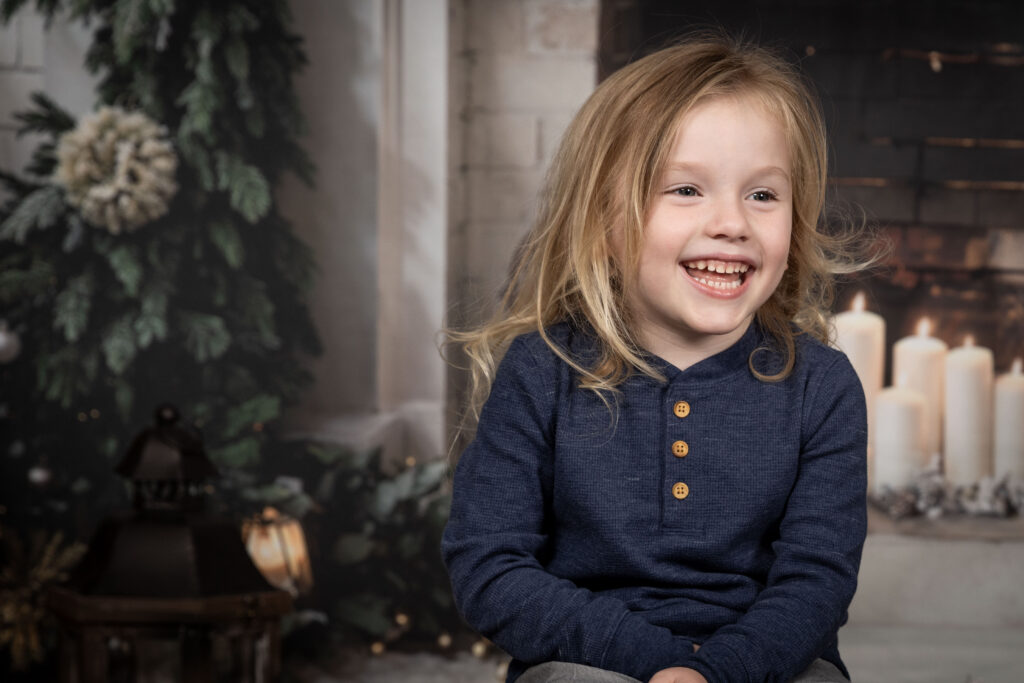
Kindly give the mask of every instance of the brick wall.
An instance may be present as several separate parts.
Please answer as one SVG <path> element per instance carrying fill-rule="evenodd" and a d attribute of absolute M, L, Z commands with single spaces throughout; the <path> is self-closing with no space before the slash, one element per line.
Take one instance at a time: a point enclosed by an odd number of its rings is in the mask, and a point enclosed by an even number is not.
<path fill-rule="evenodd" d="M 454 198 L 451 204 L 452 229 L 450 299 L 453 303 L 452 324 L 471 323 L 493 308 L 515 247 L 529 229 L 535 214 L 536 198 L 547 166 L 568 121 L 592 90 L 596 81 L 597 0 L 465 0 L 455 5 L 453 33 L 453 121 L 451 133 L 460 142 L 452 147 Z"/>
<path fill-rule="evenodd" d="M 30 93 L 44 88 L 44 41 L 43 18 L 33 13 L 22 12 L 6 26 L 0 26 L 0 168 L 7 170 L 20 169 L 24 166 L 36 144 L 35 140 L 25 137 L 17 138 L 15 134 L 16 124 L 12 114 L 26 108 L 30 102 Z"/>
<path fill-rule="evenodd" d="M 705 0 L 602 0 L 601 61 L 602 75 L 693 28 L 716 25 L 788 52 L 815 82 L 828 120 L 833 156 L 833 201 L 855 212 L 861 209 L 890 236 L 895 247 L 892 263 L 869 277 L 843 284 L 837 302 L 844 309 L 856 289 L 866 289 L 871 306 L 887 319 L 888 346 L 911 331 L 920 316 L 929 315 L 937 325 L 936 335 L 957 346 L 967 333 L 994 350 L 997 371 L 1005 371 L 1014 357 L 1024 355 L 1024 116 L 1024 51 L 1019 27 L 1024 24 L 1024 4 L 981 0 L 969 3 L 951 0 L 917 2 L 840 0 L 829 3 L 799 3 L 792 0 L 737 0 L 728 4 Z"/>

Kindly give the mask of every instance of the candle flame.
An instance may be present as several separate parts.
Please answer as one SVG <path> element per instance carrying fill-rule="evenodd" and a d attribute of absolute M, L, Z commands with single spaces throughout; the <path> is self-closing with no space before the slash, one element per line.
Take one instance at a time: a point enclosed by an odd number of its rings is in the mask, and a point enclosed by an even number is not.
<path fill-rule="evenodd" d="M 851 306 L 851 310 L 855 312 L 863 312 L 866 308 L 866 298 L 863 292 L 858 292 L 853 299 Z"/>
<path fill-rule="evenodd" d="M 1022 367 L 1022 358 L 1018 357 L 1013 360 L 1011 369 L 1011 373 L 1015 375 L 1021 375 L 1024 370 Z"/>
<path fill-rule="evenodd" d="M 965 336 L 963 344 L 964 347 L 967 348 L 973 347 L 975 344 L 974 336 L 969 334 Z"/>
<path fill-rule="evenodd" d="M 932 325 L 930 319 L 927 317 L 922 317 L 917 324 L 916 329 L 916 334 L 919 336 L 929 336 L 932 329 Z"/>

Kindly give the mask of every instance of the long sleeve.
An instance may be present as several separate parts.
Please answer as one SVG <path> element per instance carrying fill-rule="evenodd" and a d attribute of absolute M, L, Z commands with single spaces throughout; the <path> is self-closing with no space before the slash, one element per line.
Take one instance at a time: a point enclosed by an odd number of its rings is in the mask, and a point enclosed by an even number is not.
<path fill-rule="evenodd" d="M 745 614 L 733 623 L 723 626 L 704 642 L 690 664 L 712 683 L 755 683 L 792 680 L 829 646 L 834 646 L 837 630 L 845 620 L 847 608 L 853 596 L 866 529 L 866 420 L 863 390 L 847 358 L 839 357 L 821 375 L 809 377 L 800 420 L 803 441 L 797 478 L 788 499 L 772 549 L 775 555 L 764 587 Z"/>
<path fill-rule="evenodd" d="M 452 509 L 441 545 L 457 604 L 467 622 L 521 662 L 568 661 L 615 671 L 646 681 L 659 669 L 687 664 L 693 656 L 691 641 L 647 620 L 613 596 L 598 595 L 548 571 L 543 563 L 553 529 L 552 513 L 554 441 L 559 387 L 568 387 L 567 368 L 533 337 L 516 339 L 502 361 L 479 422 L 476 438 L 463 454 L 455 470 Z"/>

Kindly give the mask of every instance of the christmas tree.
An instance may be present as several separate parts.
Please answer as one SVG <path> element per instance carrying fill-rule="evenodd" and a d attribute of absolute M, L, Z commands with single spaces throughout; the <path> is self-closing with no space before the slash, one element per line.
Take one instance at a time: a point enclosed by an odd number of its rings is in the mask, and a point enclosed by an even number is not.
<path fill-rule="evenodd" d="M 72 16 L 97 24 L 86 66 L 99 76 L 99 112 L 77 123 L 43 94 L 34 96 L 35 109 L 21 115 L 22 130 L 48 136 L 22 174 L 0 174 L 11 196 L 1 211 L 0 314 L 20 341 L 20 355 L 3 365 L 4 441 L 8 455 L 2 484 L 9 515 L 43 515 L 53 520 L 76 506 L 48 505 L 52 499 L 105 501 L 110 469 L 130 435 L 149 422 L 154 405 L 170 400 L 198 424 L 214 461 L 232 470 L 258 464 L 275 420 L 308 382 L 298 354 L 319 352 L 316 335 L 305 303 L 314 267 L 309 251 L 277 211 L 270 190 L 286 170 L 310 181 L 311 165 L 297 141 L 303 127 L 291 80 L 304 61 L 299 39 L 288 31 L 288 9 L 284 2 L 177 3 L 157 0 L 146 2 L 69 2 Z M 37 9 L 51 16 L 63 4 L 55 0 L 38 0 Z M 5 0 L 2 17 L 9 19 L 26 1 Z"/>
<path fill-rule="evenodd" d="M 300 357 L 320 351 L 306 303 L 315 268 L 310 252 L 276 208 L 272 190 L 287 171 L 311 183 L 313 168 L 298 141 L 304 128 L 292 81 L 305 62 L 300 38 L 291 32 L 288 5 L 282 0 L 236 0 L 208 3 L 138 0 L 1 0 L 0 19 L 7 21 L 26 5 L 49 17 L 63 11 L 95 28 L 85 65 L 99 78 L 96 112 L 76 120 L 45 95 L 35 94 L 32 108 L 18 116 L 23 131 L 43 138 L 25 169 L 0 170 L 6 199 L 0 209 L 0 648 L 7 646 L 15 670 L 41 658 L 47 646 L 40 587 L 61 577 L 80 555 L 81 547 L 102 515 L 128 504 L 124 483 L 112 474 L 132 435 L 151 423 L 154 407 L 169 401 L 201 429 L 207 452 L 221 471 L 215 502 L 241 519 L 269 503 L 304 521 L 318 575 L 314 608 L 328 615 L 329 623 L 377 642 L 412 637 L 448 646 L 459 627 L 436 548 L 447 510 L 444 463 L 409 463 L 389 468 L 376 453 L 356 453 L 342 447 L 288 440 L 279 425 L 282 412 L 296 402 L 309 379 Z"/>
<path fill-rule="evenodd" d="M 210 3 L 37 0 L 34 9 L 49 17 L 61 10 L 95 28 L 86 67 L 99 77 L 97 111 L 77 121 L 42 93 L 34 95 L 32 109 L 19 115 L 22 132 L 44 136 L 27 168 L 0 172 L 7 198 L 0 211 L 0 417 L 0 526 L 11 531 L 86 539 L 100 516 L 127 503 L 123 483 L 112 472 L 132 435 L 151 422 L 155 405 L 171 401 L 201 429 L 207 449 L 222 473 L 220 502 L 244 501 L 243 493 L 258 485 L 279 451 L 276 425 L 285 407 L 296 402 L 309 379 L 299 355 L 318 353 L 318 340 L 305 302 L 315 269 L 311 254 L 276 208 L 271 190 L 285 171 L 311 181 L 312 167 L 298 141 L 303 125 L 292 82 L 305 60 L 299 37 L 290 32 L 287 3 L 256 0 Z M 5 22 L 28 2 L 5 0 L 0 7 Z M 5 621 L 0 641 L 28 641 Z M 29 553 L 7 545 L 4 566 Z"/>

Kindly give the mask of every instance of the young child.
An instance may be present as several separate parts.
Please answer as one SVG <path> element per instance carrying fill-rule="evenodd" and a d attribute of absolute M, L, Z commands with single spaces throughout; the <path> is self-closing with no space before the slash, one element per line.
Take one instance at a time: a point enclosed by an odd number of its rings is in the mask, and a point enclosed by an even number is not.
<path fill-rule="evenodd" d="M 836 639 L 854 591 L 866 526 L 866 423 L 863 391 L 847 358 L 824 344 L 833 273 L 855 268 L 846 239 L 819 231 L 826 181 L 826 138 L 817 104 L 786 62 L 759 48 L 703 37 L 655 53 L 618 71 L 597 88 L 570 125 L 551 169 L 538 222 L 520 255 L 499 315 L 476 331 L 456 335 L 472 362 L 478 420 L 475 438 L 462 455 L 455 472 L 452 508 L 442 547 L 458 606 L 469 624 L 512 655 L 508 681 L 778 682 L 846 681 Z"/>

